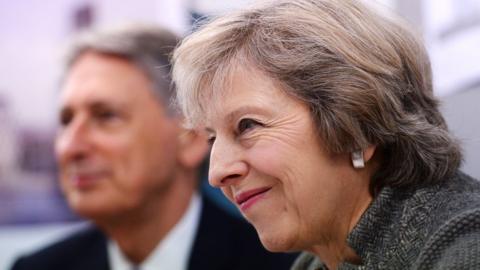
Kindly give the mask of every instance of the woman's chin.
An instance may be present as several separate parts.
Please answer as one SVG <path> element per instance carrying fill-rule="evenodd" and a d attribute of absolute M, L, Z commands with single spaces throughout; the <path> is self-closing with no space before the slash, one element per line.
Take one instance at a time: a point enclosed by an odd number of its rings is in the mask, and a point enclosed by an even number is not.
<path fill-rule="evenodd" d="M 285 252 L 294 251 L 296 250 L 293 244 L 295 242 L 289 238 L 285 235 L 278 235 L 270 233 L 260 233 L 259 231 L 259 237 L 262 244 L 268 251 L 273 252 Z"/>

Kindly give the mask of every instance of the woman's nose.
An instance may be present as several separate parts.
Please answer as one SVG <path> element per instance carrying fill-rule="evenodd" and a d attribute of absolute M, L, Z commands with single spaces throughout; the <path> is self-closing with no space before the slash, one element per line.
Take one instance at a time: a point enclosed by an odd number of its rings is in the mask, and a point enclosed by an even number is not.
<path fill-rule="evenodd" d="M 241 147 L 227 141 L 222 141 L 217 138 L 212 147 L 210 157 L 209 180 L 210 185 L 216 187 L 223 187 L 234 184 L 239 181 L 244 177 L 245 177 L 248 171 L 248 165 L 242 158 L 242 152 Z"/>

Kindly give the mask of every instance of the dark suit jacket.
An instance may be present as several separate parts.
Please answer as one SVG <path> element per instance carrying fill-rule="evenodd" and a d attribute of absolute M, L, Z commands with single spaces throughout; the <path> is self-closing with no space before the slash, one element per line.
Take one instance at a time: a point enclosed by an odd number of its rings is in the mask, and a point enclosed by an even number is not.
<path fill-rule="evenodd" d="M 188 265 L 188 270 L 237 270 L 274 269 L 278 270 L 289 269 L 294 260 L 295 254 L 276 254 L 267 252 L 260 243 L 253 227 L 244 221 L 225 212 L 209 200 L 204 198 L 200 222 L 193 246 Z M 100 231 L 93 227 L 75 234 L 59 242 L 53 244 L 35 253 L 20 258 L 13 265 L 12 270 L 109 270 L 107 250 L 107 237 Z"/>

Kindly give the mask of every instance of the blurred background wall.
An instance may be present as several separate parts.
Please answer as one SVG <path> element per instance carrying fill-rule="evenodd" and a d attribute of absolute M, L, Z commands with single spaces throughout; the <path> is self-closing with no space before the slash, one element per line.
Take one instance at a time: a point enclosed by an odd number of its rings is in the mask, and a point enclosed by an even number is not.
<path fill-rule="evenodd" d="M 212 14 L 243 6 L 253 1 L 241 0 L 220 1 L 210 0 L 128 0 L 124 1 L 106 0 L 28 0 L 16 1 L 0 0 L 0 269 L 7 269 L 16 255 L 33 250 L 82 226 L 82 221 L 68 210 L 56 184 L 56 169 L 53 149 L 56 121 L 57 97 L 62 67 L 62 54 L 69 39 L 79 31 L 93 27 L 105 27 L 130 22 L 157 23 L 169 28 L 180 35 L 187 33 L 194 18 L 200 15 Z M 435 94 L 442 100 L 442 109 L 451 129 L 463 143 L 465 154 L 464 171 L 480 179 L 480 104 L 480 44 L 480 0 L 386 0 L 382 1 L 364 0 L 382 9 L 396 12 L 408 20 L 424 38 L 432 60 L 434 75 Z"/>

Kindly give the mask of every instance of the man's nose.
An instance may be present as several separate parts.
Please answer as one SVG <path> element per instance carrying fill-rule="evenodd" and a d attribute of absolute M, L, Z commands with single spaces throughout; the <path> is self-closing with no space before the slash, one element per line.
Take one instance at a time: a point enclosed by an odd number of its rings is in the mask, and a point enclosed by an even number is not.
<path fill-rule="evenodd" d="M 68 125 L 62 128 L 59 132 L 56 139 L 55 146 L 56 153 L 57 159 L 61 161 L 65 161 L 83 159 L 87 154 L 90 147 L 91 147 L 89 130 L 88 123 L 87 119 L 79 118 L 72 122 Z"/>
<path fill-rule="evenodd" d="M 210 157 L 209 180 L 210 185 L 217 187 L 223 187 L 234 184 L 247 175 L 248 171 L 248 165 L 243 159 L 243 154 L 241 146 L 226 140 L 222 140 L 217 137 L 217 138 L 212 147 Z"/>

